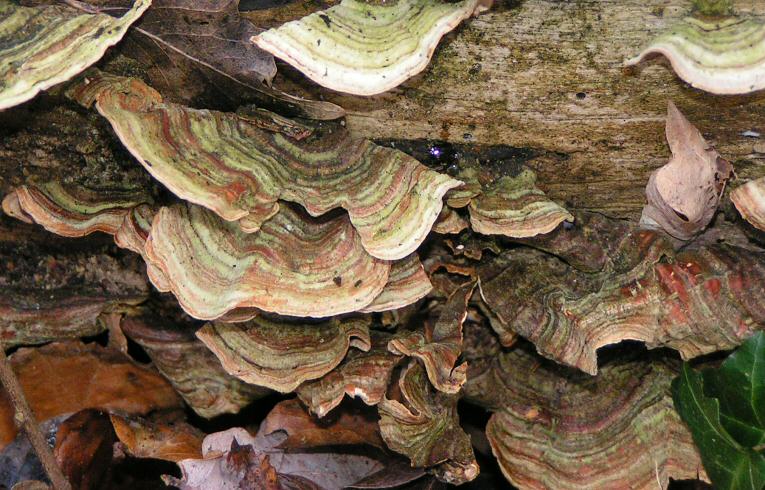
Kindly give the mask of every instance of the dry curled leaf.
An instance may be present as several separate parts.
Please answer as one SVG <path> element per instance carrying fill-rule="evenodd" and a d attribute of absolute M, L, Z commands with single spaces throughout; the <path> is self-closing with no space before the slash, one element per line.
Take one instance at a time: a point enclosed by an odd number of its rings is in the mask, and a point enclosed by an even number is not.
<path fill-rule="evenodd" d="M 202 432 L 183 421 L 164 422 L 151 420 L 140 417 L 111 414 L 110 420 L 117 437 L 127 453 L 136 458 L 150 458 L 176 462 L 184 459 L 195 458 L 201 458 L 202 453 L 201 449 L 204 436 Z"/>
<path fill-rule="evenodd" d="M 156 409 L 180 406 L 181 400 L 167 381 L 154 371 L 137 365 L 124 355 L 104 348 L 94 343 L 84 344 L 77 342 L 59 342 L 36 348 L 22 348 L 10 356 L 10 361 L 27 399 L 38 420 L 44 421 L 61 414 L 72 413 L 87 408 L 95 408 L 103 410 L 119 410 L 126 413 L 143 414 Z M 0 402 L 0 446 L 7 444 L 17 434 L 13 418 L 14 411 L 4 394 Z"/>
<path fill-rule="evenodd" d="M 719 153 L 706 142 L 701 134 L 680 112 L 670 100 L 668 104 L 668 113 L 666 127 L 666 137 L 673 155 L 668 163 L 651 174 L 646 190 L 648 204 L 644 207 L 641 222 L 642 227 L 659 228 L 676 238 L 683 240 L 689 240 L 701 232 L 713 218 L 726 183 L 734 170 L 729 162 L 720 157 Z"/>
<path fill-rule="evenodd" d="M 249 42 L 249 38 L 261 31 L 251 23 L 240 17 L 238 8 L 239 0 L 153 0 L 152 5 L 135 26 L 140 29 L 132 31 L 126 40 L 129 49 L 124 51 L 155 66 L 149 68 L 149 76 L 153 80 L 166 82 L 161 88 L 172 94 L 180 88 L 170 86 L 170 81 L 180 83 L 189 68 L 184 66 L 173 66 L 172 61 L 186 57 L 185 62 L 197 65 L 199 69 L 206 68 L 233 79 L 246 86 L 258 89 L 264 84 L 269 84 L 276 74 L 276 68 L 273 57 Z M 122 7 L 127 3 L 123 0 L 92 1 L 96 5 L 102 3 L 113 11 L 115 7 Z M 136 45 L 144 49 L 135 49 Z"/>

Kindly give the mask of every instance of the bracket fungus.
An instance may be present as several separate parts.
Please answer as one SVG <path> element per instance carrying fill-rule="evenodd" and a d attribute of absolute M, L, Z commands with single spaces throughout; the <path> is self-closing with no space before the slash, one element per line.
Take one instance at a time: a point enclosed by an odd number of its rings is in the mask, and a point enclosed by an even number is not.
<path fill-rule="evenodd" d="M 416 358 L 422 362 L 431 383 L 438 390 L 447 393 L 457 393 L 466 381 L 467 363 L 456 364 L 462 350 L 462 326 L 467 316 L 467 306 L 475 287 L 475 282 L 471 281 L 457 288 L 446 301 L 434 326 L 426 325 L 424 334 L 419 331 L 398 335 L 389 341 L 388 348 L 394 353 Z"/>
<path fill-rule="evenodd" d="M 5 196 L 4 197 L 1 204 L 2 209 L 5 214 L 28 224 L 34 223 L 34 220 L 32 216 L 25 212 L 19 200 L 16 190 L 14 189 Z"/>
<path fill-rule="evenodd" d="M 369 304 L 358 311 L 362 313 L 380 312 L 398 309 L 415 303 L 426 296 L 433 289 L 430 281 L 416 253 L 414 253 L 403 259 L 392 263 L 387 282 L 380 294 Z"/>
<path fill-rule="evenodd" d="M 99 112 L 109 120 L 121 141 L 151 174 L 181 198 L 209 208 L 228 221 L 240 220 L 243 231 L 255 232 L 279 211 L 279 199 L 300 203 L 314 217 L 339 207 L 346 209 L 367 251 L 375 257 L 388 260 L 404 258 L 415 250 L 428 234 L 442 207 L 442 197 L 450 189 L 460 185 L 459 181 L 431 170 L 400 151 L 375 145 L 367 140 L 353 138 L 343 127 L 337 126 L 298 141 L 282 133 L 265 130 L 236 114 L 194 109 L 162 101 L 160 94 L 138 80 L 101 74 L 70 89 L 70 96 L 87 107 L 94 103 Z"/>
<path fill-rule="evenodd" d="M 147 273 L 152 283 L 159 291 L 166 292 L 172 290 L 163 272 L 147 259 L 145 247 L 154 213 L 154 208 L 146 203 L 152 202 L 151 198 L 142 191 L 131 189 L 92 189 L 76 184 L 64 185 L 56 181 L 39 184 L 26 184 L 15 189 L 6 195 L 2 202 L 2 207 L 5 213 L 24 222 L 41 224 L 46 229 L 59 235 L 70 237 L 81 237 L 97 231 L 113 235 L 116 244 L 141 255 L 146 263 Z"/>
<path fill-rule="evenodd" d="M 197 332 L 197 337 L 218 357 L 226 371 L 248 383 L 269 388 L 284 393 L 293 391 L 304 381 L 319 378 L 335 368 L 342 360 L 351 346 L 367 352 L 370 348 L 369 322 L 363 318 L 340 320 L 336 318 L 322 323 L 298 323 L 270 320 L 263 317 L 257 317 L 245 323 L 227 323 L 217 322 L 208 324 Z"/>
<path fill-rule="evenodd" d="M 726 183 L 733 172 L 733 168 L 729 162 L 721 158 L 718 152 L 707 143 L 701 134 L 680 112 L 670 100 L 668 110 L 666 129 L 666 137 L 673 155 L 669 162 L 651 174 L 646 190 L 647 203 L 641 217 L 641 225 L 650 228 L 659 228 L 676 238 L 683 240 L 689 240 L 702 231 L 713 218 Z"/>
<path fill-rule="evenodd" d="M 485 431 L 505 478 L 521 489 L 567 488 L 572 489 L 628 488 L 667 488 L 670 479 L 706 479 L 699 455 L 688 430 L 673 407 L 670 385 L 678 366 L 660 360 L 640 361 L 626 359 L 607 364 L 596 378 L 569 371 L 542 361 L 521 349 L 516 348 L 497 357 L 488 370 L 471 378 L 465 389 L 472 402 L 486 404 L 494 412 Z"/>
<path fill-rule="evenodd" d="M 252 402 L 269 394 L 269 390 L 248 384 L 225 372 L 218 360 L 194 334 L 191 326 L 173 324 L 157 318 L 127 317 L 121 320 L 121 327 L 127 336 L 144 348 L 158 370 L 196 413 L 205 418 L 210 418 L 227 413 L 236 413 Z"/>
<path fill-rule="evenodd" d="M 765 176 L 764 177 L 751 181 L 733 190 L 730 196 L 736 208 L 744 219 L 760 230 L 765 231 Z"/>
<path fill-rule="evenodd" d="M 346 216 L 317 220 L 308 218 L 285 206 L 256 233 L 243 233 L 236 223 L 226 222 L 210 211 L 198 206 L 180 204 L 160 209 L 154 219 L 146 247 L 146 256 L 161 272 L 183 308 L 195 318 L 213 320 L 236 308 L 253 307 L 283 315 L 321 317 L 356 311 L 370 304 L 383 290 L 388 280 L 390 263 L 370 256 L 362 247 L 358 236 Z"/>
<path fill-rule="evenodd" d="M 151 206 L 145 204 L 141 204 L 131 209 L 123 219 L 121 224 L 114 234 L 114 241 L 118 246 L 139 254 L 145 258 L 145 245 L 151 229 L 151 224 L 155 215 L 155 209 Z"/>
<path fill-rule="evenodd" d="M 437 233 L 442 234 L 458 234 L 469 227 L 468 222 L 458 214 L 455 210 L 448 206 L 444 206 L 438 218 L 434 224 L 432 230 Z"/>
<path fill-rule="evenodd" d="M 125 219 L 137 205 L 153 202 L 151 198 L 142 191 L 135 190 L 91 189 L 78 185 L 64 185 L 56 181 L 37 184 L 22 185 L 7 195 L 3 202 L 3 208 L 7 214 L 25 220 L 20 215 L 28 218 L 55 234 L 68 237 L 80 237 L 98 231 L 113 235 L 117 234 Z"/>
<path fill-rule="evenodd" d="M 635 66 L 651 56 L 662 55 L 666 57 L 679 77 L 692 86 L 714 94 L 745 94 L 765 88 L 765 23 L 760 17 L 733 17 L 720 18 L 687 17 L 676 23 L 652 41 L 649 46 L 636 57 L 624 62 L 628 66 Z"/>
<path fill-rule="evenodd" d="M 479 0 L 463 0 L 455 2 L 443 2 L 439 0 L 397 0 L 393 2 L 366 2 L 362 0 L 343 0 L 340 4 L 266 31 L 252 38 L 255 44 L 290 64 L 320 85 L 331 89 L 356 95 L 374 95 L 390 90 L 425 69 L 442 37 L 465 19 L 488 8 L 486 2 Z"/>
<path fill-rule="evenodd" d="M 418 361 L 412 361 L 401 374 L 399 384 L 402 400 L 385 398 L 378 405 L 381 435 L 389 448 L 408 457 L 411 461 L 413 467 L 426 467 L 435 472 L 440 479 L 453 484 L 461 484 L 475 479 L 479 472 L 469 437 L 459 425 L 457 410 L 458 396 L 436 391 L 431 387 L 424 369 Z"/>
<path fill-rule="evenodd" d="M 384 397 L 393 373 L 402 356 L 391 353 L 387 347 L 391 335 L 383 332 L 370 331 L 371 347 L 366 351 L 354 349 L 349 351 L 345 358 L 337 367 L 319 379 L 307 381 L 300 385 L 296 391 L 299 398 L 310 410 L 320 418 L 326 415 L 341 403 L 345 395 L 352 397 L 358 397 L 367 405 L 377 405 Z"/>
<path fill-rule="evenodd" d="M 630 339 L 645 342 L 649 348 L 668 347 L 675 349 L 686 359 L 740 345 L 746 338 L 765 324 L 765 309 L 759 299 L 765 292 L 765 254 L 724 245 L 717 245 L 673 254 L 669 245 L 652 232 L 642 231 L 620 251 L 622 269 L 596 274 L 580 273 L 557 259 L 538 252 L 516 253 L 505 259 L 504 271 L 481 283 L 481 294 L 488 307 L 507 327 L 535 343 L 538 351 L 546 357 L 594 375 L 597 371 L 597 348 Z"/>
<path fill-rule="evenodd" d="M 56 6 L 40 8 L 21 7 L 8 0 L 1 0 L 0 5 L 0 57 L 0 77 L 3 81 L 0 91 L 0 111 L 30 100 L 40 92 L 75 76 L 100 59 L 108 48 L 121 40 L 130 25 L 136 21 L 151 4 L 151 0 L 138 0 L 120 19 L 104 14 L 83 14 L 71 8 Z"/>
<path fill-rule="evenodd" d="M 575 217 L 564 208 L 547 197 L 543 191 L 536 186 L 536 174 L 529 168 L 523 168 L 515 174 L 497 176 L 475 164 L 466 163 L 457 176 L 464 184 L 448 192 L 446 196 L 447 207 L 433 229 L 440 233 L 458 233 L 462 230 L 461 217 L 452 208 L 461 208 L 468 207 L 471 228 L 478 233 L 486 235 L 503 235 L 512 239 L 519 239 L 548 234 L 554 230 L 564 221 L 573 221 Z"/>
<path fill-rule="evenodd" d="M 471 227 L 477 232 L 483 234 L 499 234 L 514 238 L 530 237 L 551 232 L 564 221 L 573 221 L 574 217 L 562 207 L 545 196 L 544 192 L 535 186 L 536 176 L 530 169 L 524 169 L 516 177 L 505 176 L 498 179 L 488 186 L 477 196 L 470 200 L 469 209 Z"/>

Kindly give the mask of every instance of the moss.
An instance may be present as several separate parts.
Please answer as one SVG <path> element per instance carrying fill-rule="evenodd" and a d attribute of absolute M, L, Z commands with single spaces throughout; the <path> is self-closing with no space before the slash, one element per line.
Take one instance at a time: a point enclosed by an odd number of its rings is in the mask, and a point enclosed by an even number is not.
<path fill-rule="evenodd" d="M 731 0 L 692 0 L 692 10 L 695 14 L 703 16 L 714 17 L 733 15 L 733 6 Z"/>

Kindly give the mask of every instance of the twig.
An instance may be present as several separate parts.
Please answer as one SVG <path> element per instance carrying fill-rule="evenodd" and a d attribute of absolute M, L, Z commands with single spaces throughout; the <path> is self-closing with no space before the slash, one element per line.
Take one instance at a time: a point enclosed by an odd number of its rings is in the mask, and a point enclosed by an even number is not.
<path fill-rule="evenodd" d="M 61 0 L 66 4 L 76 9 L 78 9 L 88 13 L 95 14 L 100 13 L 100 8 L 92 6 L 84 2 L 77 0 Z"/>
<path fill-rule="evenodd" d="M 14 409 L 14 419 L 18 427 L 25 433 L 55 490 L 71 490 L 71 486 L 59 467 L 41 431 L 24 395 L 20 384 L 9 363 L 2 345 L 0 343 L 0 382 L 9 396 L 12 405 Z"/>

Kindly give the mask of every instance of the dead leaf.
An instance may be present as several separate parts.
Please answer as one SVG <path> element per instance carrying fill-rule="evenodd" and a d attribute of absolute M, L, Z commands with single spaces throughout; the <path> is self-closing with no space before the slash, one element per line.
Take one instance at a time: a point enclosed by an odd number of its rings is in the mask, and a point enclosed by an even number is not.
<path fill-rule="evenodd" d="M 384 449 L 385 446 L 380 436 L 376 418 L 371 413 L 360 410 L 354 410 L 349 406 L 344 410 L 336 410 L 329 416 L 322 419 L 318 419 L 310 415 L 297 399 L 290 399 L 277 404 L 262 423 L 263 429 L 267 435 L 277 431 L 284 431 L 287 435 L 287 439 L 278 446 L 282 449 L 289 450 L 307 449 L 325 446 L 356 445 L 368 445 Z"/>
<path fill-rule="evenodd" d="M 113 454 L 112 445 L 117 440 L 108 417 L 105 413 L 95 410 L 83 410 L 73 415 L 62 422 L 57 433 L 54 454 L 57 462 L 62 471 L 74 488 L 83 490 L 101 488 L 112 462 Z"/>
<path fill-rule="evenodd" d="M 392 464 L 388 465 L 382 470 L 348 487 L 351 488 L 372 490 L 370 489 L 377 489 L 398 488 L 421 478 L 427 473 L 421 468 L 413 468 L 406 459 L 401 459 Z"/>
<path fill-rule="evenodd" d="M 50 490 L 49 485 L 41 481 L 37 480 L 29 480 L 20 482 L 13 486 L 10 490 Z"/>
<path fill-rule="evenodd" d="M 204 459 L 189 459 L 178 462 L 182 472 L 182 479 L 166 478 L 167 482 L 185 490 L 222 490 L 238 487 L 243 475 L 259 484 L 248 488 L 281 488 L 273 485 L 282 481 L 290 483 L 296 489 L 337 489 L 346 487 L 382 469 L 383 465 L 375 459 L 363 455 L 323 452 L 299 453 L 285 453 L 277 447 L 287 438 L 283 432 L 266 434 L 262 427 L 255 438 L 242 428 L 234 428 L 226 431 L 211 434 L 204 439 L 202 450 Z"/>
<path fill-rule="evenodd" d="M 59 342 L 36 348 L 22 348 L 10 356 L 10 361 L 33 411 L 39 421 L 44 421 L 61 414 L 72 413 L 87 408 L 96 408 L 104 410 L 120 410 L 127 413 L 142 414 L 158 408 L 178 407 L 182 402 L 170 384 L 155 371 L 140 367 L 124 356 L 93 343 L 85 344 L 78 342 Z M 14 410 L 4 392 L 0 401 L 0 448 L 4 446 L 14 438 L 17 432 L 13 419 Z"/>
<path fill-rule="evenodd" d="M 177 421 L 170 423 L 164 423 L 138 417 L 130 417 L 112 414 L 110 418 L 118 439 L 124 446 L 129 454 L 138 458 L 152 458 L 175 462 L 185 459 L 201 458 L 203 433 L 185 422 Z"/>
<path fill-rule="evenodd" d="M 729 162 L 720 157 L 719 153 L 705 141 L 701 134 L 680 112 L 670 100 L 668 104 L 668 113 L 666 127 L 666 137 L 673 155 L 668 163 L 651 174 L 646 190 L 648 204 L 644 207 L 640 225 L 649 228 L 659 228 L 676 238 L 683 240 L 689 240 L 702 231 L 713 218 L 726 183 L 733 173 L 733 168 Z"/>

